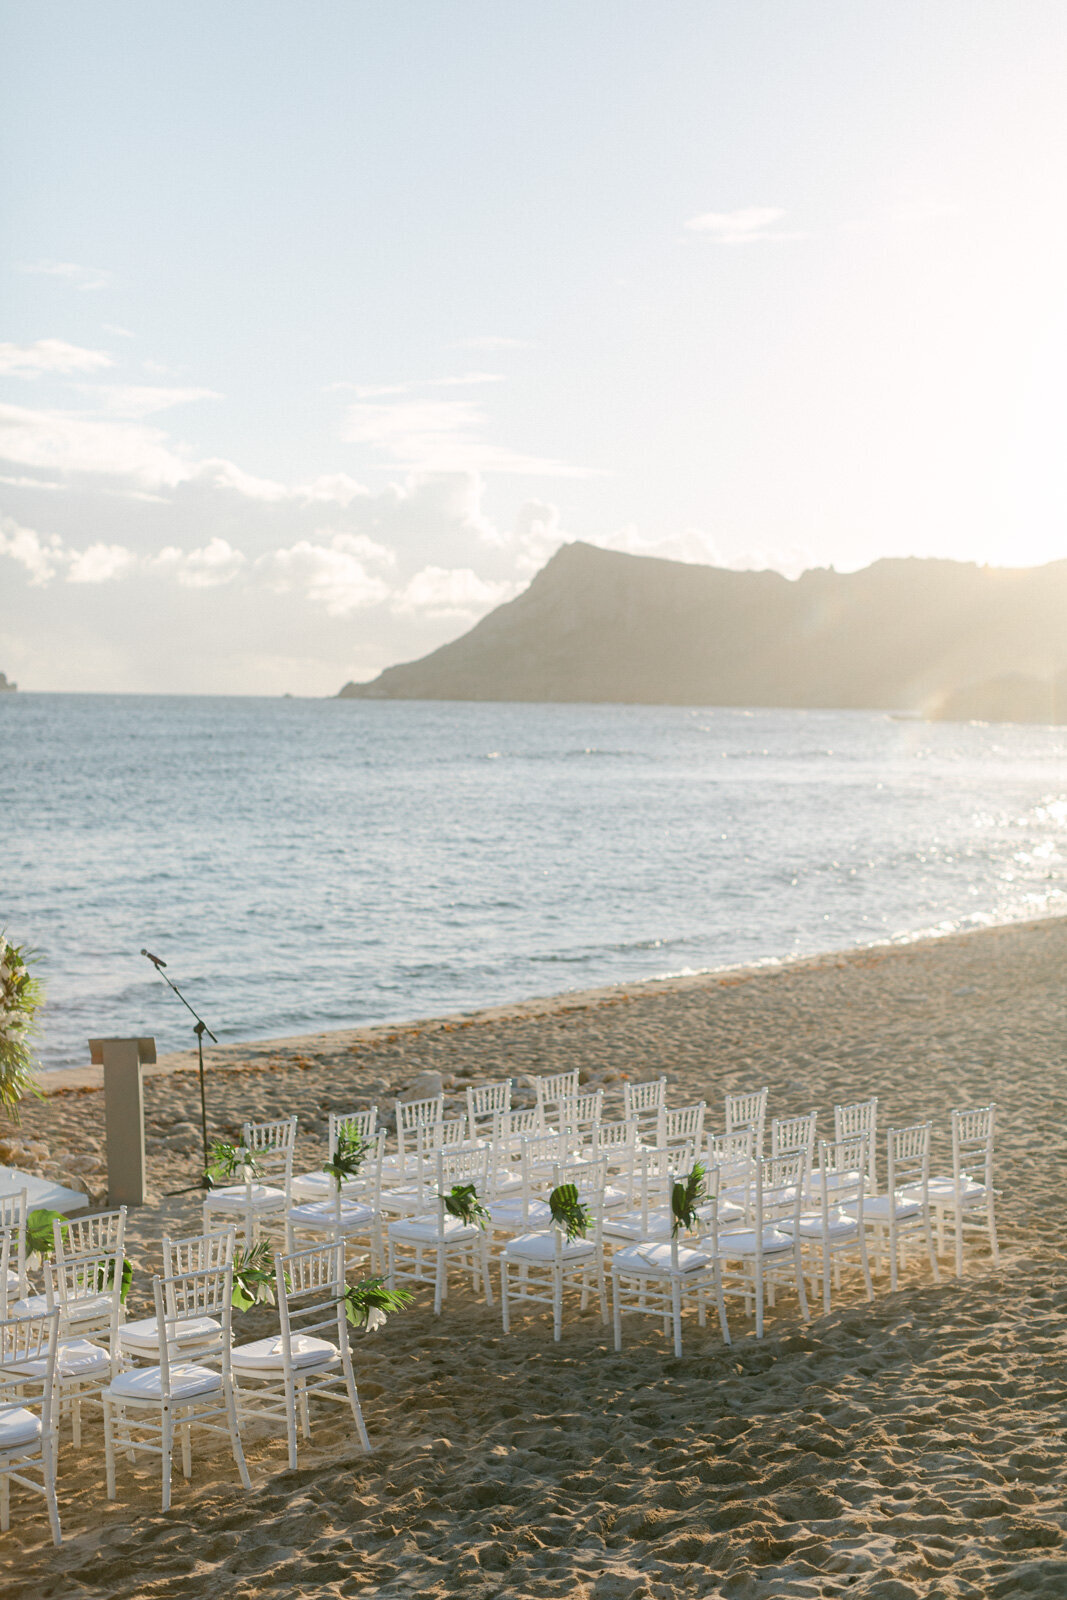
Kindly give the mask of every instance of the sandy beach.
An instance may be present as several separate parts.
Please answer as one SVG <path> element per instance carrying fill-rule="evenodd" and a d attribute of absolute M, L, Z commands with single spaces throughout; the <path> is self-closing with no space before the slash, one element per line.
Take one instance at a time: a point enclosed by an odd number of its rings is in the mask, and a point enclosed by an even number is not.
<path fill-rule="evenodd" d="M 344 1428 L 322 1416 L 294 1474 L 278 1437 L 248 1430 L 253 1494 L 243 1494 L 228 1454 L 196 1455 L 191 1485 L 178 1478 L 172 1512 L 160 1515 L 158 1477 L 123 1466 L 117 1502 L 107 1503 L 99 1423 L 78 1457 L 65 1436 L 59 1465 L 64 1547 L 54 1552 L 36 1503 L 0 1543 L 6 1600 L 350 1596 L 576 1597 L 580 1600 L 858 1596 L 887 1600 L 1067 1594 L 1064 1410 L 1067 1379 L 1067 920 L 1043 920 L 902 946 L 862 950 L 775 968 L 636 985 L 425 1023 L 231 1047 L 210 1054 L 209 1109 L 213 1133 L 235 1136 L 243 1118 L 298 1113 L 301 1168 L 321 1163 L 328 1110 L 390 1103 L 420 1072 L 437 1071 L 453 1096 L 468 1082 L 577 1068 L 617 1115 L 623 1080 L 668 1075 L 673 1105 L 704 1098 L 719 1128 L 725 1091 L 769 1085 L 771 1116 L 820 1109 L 820 1136 L 832 1135 L 832 1104 L 878 1094 L 882 1127 L 933 1119 L 935 1170 L 949 1164 L 948 1110 L 997 1101 L 1000 1269 L 976 1246 L 961 1281 L 911 1268 L 894 1296 L 880 1277 L 873 1306 L 854 1295 L 804 1327 L 786 1295 L 759 1344 L 734 1302 L 734 1348 L 687 1320 L 685 1357 L 676 1361 L 656 1324 L 630 1325 L 620 1356 L 595 1312 L 569 1314 L 559 1347 L 545 1318 L 523 1318 L 505 1340 L 498 1315 L 459 1286 L 439 1321 L 425 1293 L 381 1335 L 356 1337 L 357 1376 L 375 1454 L 365 1458 Z M 130 1314 L 146 1302 L 161 1233 L 198 1231 L 199 1196 L 162 1198 L 198 1174 L 198 1091 L 188 1058 L 163 1061 L 145 1084 L 153 1202 L 130 1215 L 128 1237 L 136 1274 Z M 90 1073 L 53 1076 L 6 1146 L 19 1165 L 81 1176 L 90 1194 L 102 1193 L 102 1096 Z M 239 1340 L 270 1330 L 269 1311 L 240 1318 Z"/>

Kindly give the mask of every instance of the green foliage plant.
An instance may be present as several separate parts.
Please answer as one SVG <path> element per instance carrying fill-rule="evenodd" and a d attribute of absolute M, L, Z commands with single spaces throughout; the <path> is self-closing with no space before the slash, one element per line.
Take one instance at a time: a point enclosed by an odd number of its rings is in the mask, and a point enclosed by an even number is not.
<path fill-rule="evenodd" d="M 682 1230 L 690 1231 L 698 1220 L 697 1209 L 703 1199 L 706 1171 L 703 1163 L 697 1162 L 685 1181 L 678 1181 L 673 1184 L 671 1196 L 672 1226 L 672 1237 Z"/>
<path fill-rule="evenodd" d="M 562 1230 L 568 1243 L 586 1237 L 591 1221 L 589 1208 L 580 1201 L 576 1184 L 569 1183 L 557 1186 L 548 1197 L 548 1201 L 552 1222 Z"/>

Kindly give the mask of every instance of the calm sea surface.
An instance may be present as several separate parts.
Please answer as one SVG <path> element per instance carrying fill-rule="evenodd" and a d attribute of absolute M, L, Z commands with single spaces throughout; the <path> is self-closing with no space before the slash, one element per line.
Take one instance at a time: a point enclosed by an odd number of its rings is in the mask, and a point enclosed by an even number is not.
<path fill-rule="evenodd" d="M 223 1042 L 421 1016 L 623 980 L 781 958 L 1067 909 L 1067 729 L 914 724 L 881 714 L 673 708 L 39 695 L 0 695 L 0 928 L 40 950 L 49 999 L 41 1059 L 50 1067 L 84 1063 L 89 1035 L 153 1033 L 163 1050 L 194 1043 L 189 1017 L 138 951 L 153 949 Z"/>

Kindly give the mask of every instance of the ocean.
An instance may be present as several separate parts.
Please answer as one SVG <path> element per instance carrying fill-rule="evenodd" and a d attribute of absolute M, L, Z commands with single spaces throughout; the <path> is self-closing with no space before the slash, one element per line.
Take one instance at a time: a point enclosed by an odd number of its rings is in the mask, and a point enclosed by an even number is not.
<path fill-rule="evenodd" d="M 629 980 L 763 962 L 1064 911 L 1067 892 L 1067 728 L 929 724 L 865 712 L 32 694 L 0 695 L 0 929 L 38 950 L 48 1002 L 39 1059 L 50 1068 L 85 1064 L 89 1036 L 154 1034 L 161 1052 L 195 1044 L 190 1017 L 139 951 L 152 949 L 223 1043 L 413 1018 Z"/>

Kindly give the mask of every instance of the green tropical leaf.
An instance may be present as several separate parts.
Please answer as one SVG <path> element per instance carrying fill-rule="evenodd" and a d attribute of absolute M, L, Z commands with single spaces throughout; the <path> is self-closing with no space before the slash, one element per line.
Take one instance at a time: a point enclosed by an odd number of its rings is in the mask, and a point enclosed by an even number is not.
<path fill-rule="evenodd" d="M 271 1248 L 267 1241 L 260 1240 L 241 1251 L 234 1263 L 232 1280 L 231 1303 L 235 1311 L 242 1312 L 257 1304 L 275 1305 L 275 1280 Z"/>
<path fill-rule="evenodd" d="M 45 1209 L 36 1209 L 27 1214 L 25 1229 L 25 1246 L 27 1254 L 37 1254 L 43 1259 L 51 1259 L 55 1252 L 54 1244 L 53 1223 L 58 1220 L 61 1224 L 61 1233 L 65 1235 L 69 1225 L 64 1215 L 57 1211 Z"/>
<path fill-rule="evenodd" d="M 489 1212 L 479 1200 L 473 1184 L 454 1184 L 449 1194 L 441 1196 L 447 1212 L 458 1219 L 466 1226 L 474 1224 L 483 1230 L 489 1219 Z"/>
<path fill-rule="evenodd" d="M 28 971 L 28 963 L 37 958 L 37 952 L 26 946 L 13 945 L 0 931 L 0 1106 L 11 1121 L 17 1124 L 19 1120 L 18 1104 L 28 1094 L 44 1097 L 32 1078 L 36 1063 L 30 1041 L 39 1030 L 39 1012 L 44 1000 L 42 984 Z"/>
<path fill-rule="evenodd" d="M 323 1165 L 323 1171 L 331 1177 L 338 1191 L 343 1183 L 356 1177 L 369 1152 L 369 1146 L 357 1129 L 342 1127 L 338 1133 L 337 1143 L 334 1156 Z"/>
<path fill-rule="evenodd" d="M 220 1139 L 212 1142 L 208 1148 L 208 1165 L 203 1175 L 205 1188 L 209 1189 L 245 1179 L 246 1168 L 253 1177 L 258 1176 L 259 1169 L 253 1154 L 240 1145 L 234 1145 Z"/>
<path fill-rule="evenodd" d="M 361 1326 L 372 1332 L 383 1324 L 387 1316 L 403 1310 L 411 1303 L 413 1296 L 409 1290 L 389 1290 L 380 1278 L 368 1278 L 355 1285 L 347 1284 L 344 1293 L 345 1312 L 347 1321 L 354 1326 Z"/>
<path fill-rule="evenodd" d="M 672 1188 L 671 1199 L 672 1221 L 672 1237 L 682 1229 L 691 1230 L 697 1222 L 697 1208 L 703 1198 L 706 1170 L 702 1162 L 697 1162 L 686 1180 L 675 1182 Z"/>
<path fill-rule="evenodd" d="M 591 1219 L 589 1208 L 579 1200 L 577 1186 L 571 1183 L 558 1186 L 550 1194 L 548 1200 L 552 1221 L 564 1231 L 567 1241 L 586 1237 Z"/>

